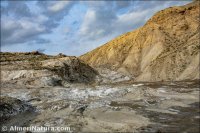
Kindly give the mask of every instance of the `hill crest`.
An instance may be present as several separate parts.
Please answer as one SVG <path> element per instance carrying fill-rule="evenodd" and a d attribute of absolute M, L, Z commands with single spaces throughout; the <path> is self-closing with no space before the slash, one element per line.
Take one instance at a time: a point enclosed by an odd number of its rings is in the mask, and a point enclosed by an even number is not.
<path fill-rule="evenodd" d="M 137 29 L 131 32 L 122 35 L 112 40 L 104 45 L 97 48 L 79 57 L 84 61 L 93 67 L 99 69 L 104 69 L 104 68 L 116 71 L 123 74 L 128 75 L 134 78 L 138 81 L 151 81 L 172 80 L 176 80 L 195 79 L 199 78 L 199 59 L 199 2 L 194 2 L 184 6 L 176 7 L 171 7 L 160 11 L 155 14 L 152 18 L 148 20 L 144 26 Z"/>

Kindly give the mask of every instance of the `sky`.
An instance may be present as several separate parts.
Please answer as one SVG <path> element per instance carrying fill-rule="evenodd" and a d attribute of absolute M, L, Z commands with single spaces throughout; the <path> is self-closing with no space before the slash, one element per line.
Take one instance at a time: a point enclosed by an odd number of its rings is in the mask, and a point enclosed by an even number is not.
<path fill-rule="evenodd" d="M 148 0 L 144 1 L 134 0 L 103 1 L 98 0 L 94 1 L 90 0 L 91 1 L 66 1 L 46 0 L 38 1 L 34 0 L 30 1 L 24 1 L 16 0 L 14 1 L 9 0 L 5 1 L 1 1 L 1 52 L 18 52 L 39 51 L 46 54 L 55 55 L 61 53 L 69 55 L 79 56 L 102 45 L 120 35 L 138 28 L 145 24 L 146 21 L 158 11 L 167 8 L 167 7 L 183 5 L 188 3 L 191 1 L 175 0 L 156 0 L 152 1 Z"/>

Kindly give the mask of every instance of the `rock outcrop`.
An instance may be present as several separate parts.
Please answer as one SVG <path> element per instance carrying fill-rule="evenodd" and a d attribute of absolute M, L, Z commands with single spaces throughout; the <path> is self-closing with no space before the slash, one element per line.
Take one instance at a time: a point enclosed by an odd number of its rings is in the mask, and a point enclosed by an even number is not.
<path fill-rule="evenodd" d="M 148 20 L 144 26 L 133 31 L 122 35 L 114 39 L 102 46 L 97 48 L 92 51 L 80 56 L 80 59 L 92 66 L 92 67 L 100 69 L 106 68 L 132 77 L 137 81 L 159 81 L 176 80 L 199 79 L 199 52 L 200 48 L 199 33 L 199 9 L 200 11 L 199 1 L 197 1 L 186 5 L 178 7 L 172 7 L 162 10 L 158 12 L 149 20 Z"/>
<path fill-rule="evenodd" d="M 15 98 L 5 96 L 1 96 L 0 99 L 1 103 L 0 101 L 0 118 L 4 119 L 5 118 L 9 118 L 7 117 L 13 116 L 26 111 L 30 110 L 34 110 L 34 107 L 33 107 L 25 102 Z"/>
<path fill-rule="evenodd" d="M 65 86 L 69 83 L 92 83 L 95 79 L 97 72 L 89 66 L 85 64 L 77 58 L 75 57 L 62 55 L 60 54 L 57 56 L 50 56 L 43 54 L 40 53 L 36 51 L 37 52 L 15 53 L 0 53 L 1 57 L 1 81 L 5 83 L 6 82 L 16 82 L 17 84 L 30 85 L 48 86 L 63 85 Z"/>

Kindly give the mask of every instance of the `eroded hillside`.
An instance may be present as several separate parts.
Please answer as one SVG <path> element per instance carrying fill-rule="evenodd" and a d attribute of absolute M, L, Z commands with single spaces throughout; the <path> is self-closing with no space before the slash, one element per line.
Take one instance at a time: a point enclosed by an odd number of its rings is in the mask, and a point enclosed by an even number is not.
<path fill-rule="evenodd" d="M 190 79 L 190 80 L 199 78 L 199 51 L 200 47 L 199 36 L 199 8 L 200 10 L 199 2 L 194 2 L 184 6 L 176 7 L 172 7 L 162 10 L 157 13 L 142 27 L 131 32 L 129 32 L 116 38 L 102 46 L 96 49 L 81 56 L 80 59 L 92 66 L 92 67 L 100 69 L 105 69 L 105 68 L 116 71 L 123 74 L 128 75 L 134 78 L 138 81 L 151 81 L 174 80 L 183 80 Z"/>
<path fill-rule="evenodd" d="M 66 56 L 61 54 L 56 56 L 51 56 L 40 53 L 36 51 L 37 52 L 15 53 L 0 53 L 1 59 L 1 79 L 2 83 L 13 82 L 17 84 L 28 85 L 48 86 L 61 85 L 66 85 L 69 83 L 89 83 L 93 82 L 97 73 L 96 71 L 89 66 L 80 61 L 78 58 L 70 56 Z"/>

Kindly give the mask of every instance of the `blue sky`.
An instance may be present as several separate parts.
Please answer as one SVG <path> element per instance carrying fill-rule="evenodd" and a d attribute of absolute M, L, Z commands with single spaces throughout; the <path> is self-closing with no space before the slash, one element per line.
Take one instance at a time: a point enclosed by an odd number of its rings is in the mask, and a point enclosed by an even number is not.
<path fill-rule="evenodd" d="M 167 7 L 188 4 L 191 1 L 183 1 L 179 0 L 175 1 L 162 0 L 158 1 L 139 1 L 134 0 L 122 1 L 51 1 L 17 1 L 1 1 L 1 51 L 16 52 L 34 51 L 38 50 L 46 54 L 55 55 L 59 53 L 63 53 L 67 55 L 73 55 L 78 56 L 91 50 L 126 32 L 131 31 L 145 24 L 145 22 L 156 12 Z"/>

